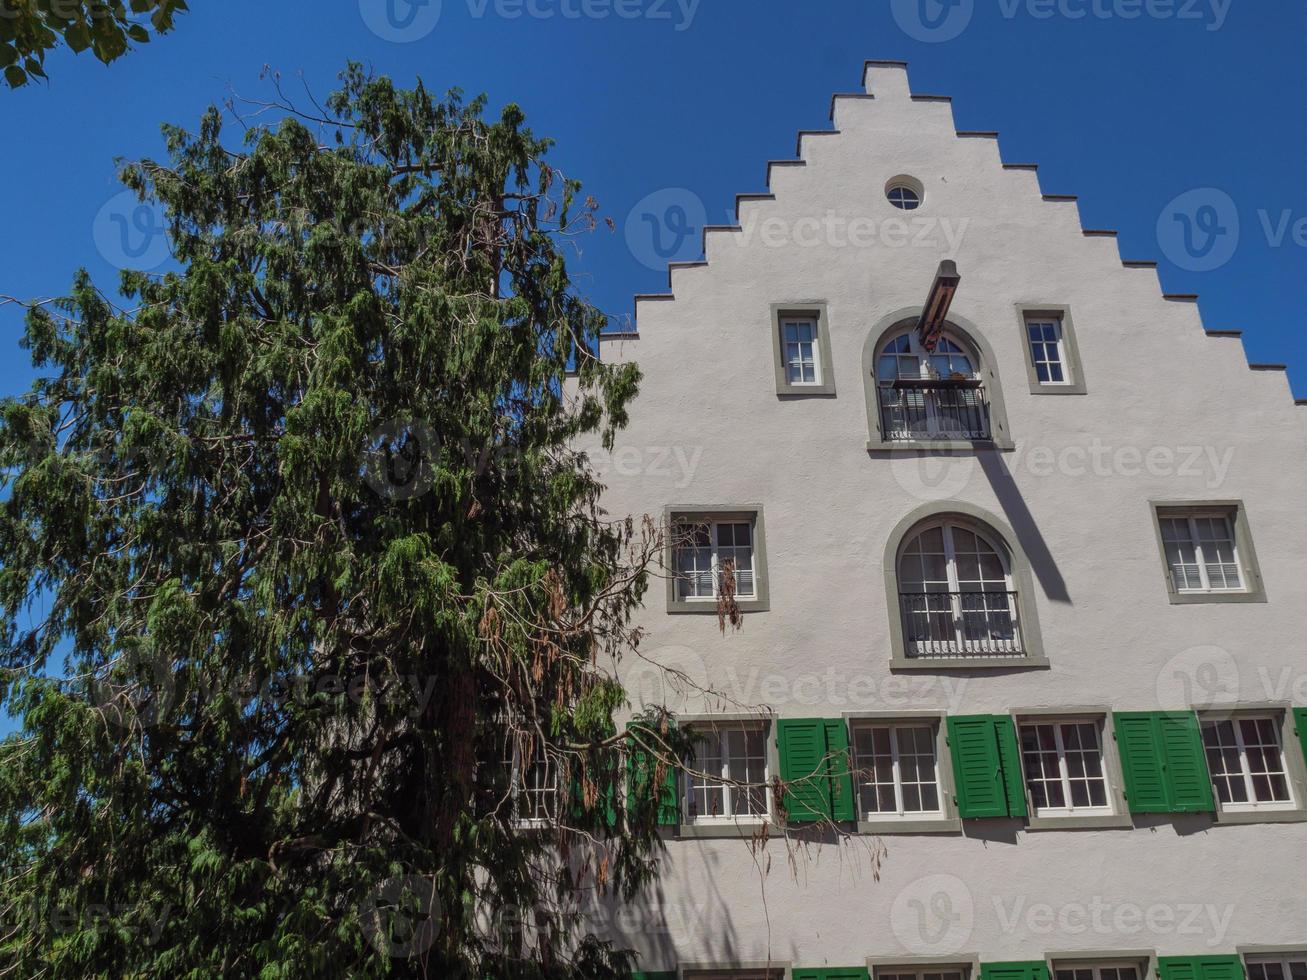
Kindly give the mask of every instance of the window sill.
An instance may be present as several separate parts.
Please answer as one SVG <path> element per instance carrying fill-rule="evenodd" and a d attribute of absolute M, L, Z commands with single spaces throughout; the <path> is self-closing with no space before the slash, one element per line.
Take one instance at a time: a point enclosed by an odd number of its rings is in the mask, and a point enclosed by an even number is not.
<path fill-rule="evenodd" d="M 684 614 L 717 615 L 718 609 L 716 601 L 701 601 L 673 600 L 668 603 L 667 614 Z M 743 613 L 766 612 L 770 609 L 769 599 L 737 600 L 738 609 Z"/>
<path fill-rule="evenodd" d="M 1133 827 L 1133 820 L 1129 814 L 1105 814 L 1029 817 L 1025 829 L 1032 832 L 1100 829 L 1129 829 Z"/>
<path fill-rule="evenodd" d="M 677 836 L 681 839 L 745 839 L 754 837 L 772 822 L 768 819 L 763 820 L 737 821 L 714 823 L 699 823 L 681 824 L 678 828 Z"/>
<path fill-rule="evenodd" d="M 1214 818 L 1217 824 L 1230 825 L 1239 825 L 1307 822 L 1307 810 L 1300 808 L 1226 811 L 1220 810 L 1219 805 Z"/>
<path fill-rule="evenodd" d="M 896 657 L 890 662 L 890 672 L 907 671 L 975 670 L 999 668 L 1049 669 L 1051 665 L 1047 658 L 1040 656 L 1028 656 L 1024 657 L 978 657 L 956 658 L 917 658 L 909 659 Z"/>
<path fill-rule="evenodd" d="M 1004 438 L 984 440 L 868 440 L 866 444 L 867 451 L 876 453 L 889 452 L 967 451 L 1015 451 L 1015 445 L 1011 440 Z"/>
<path fill-rule="evenodd" d="M 1245 592 L 1205 592 L 1183 593 L 1168 591 L 1169 604 L 1180 605 L 1215 603 L 1266 603 L 1267 599 L 1264 591 L 1256 590 Z"/>
<path fill-rule="evenodd" d="M 961 818 L 939 818 L 870 821 L 858 821 L 857 832 L 865 835 L 888 836 L 912 834 L 960 834 L 963 828 Z"/>
<path fill-rule="evenodd" d="M 1085 385 L 1076 383 L 1068 384 L 1041 384 L 1033 381 L 1030 386 L 1030 392 L 1034 395 L 1083 395 L 1088 394 Z"/>
<path fill-rule="evenodd" d="M 783 399 L 791 399 L 809 397 L 834 397 L 836 392 L 834 383 L 824 384 L 794 385 L 785 385 L 777 389 L 777 397 Z"/>

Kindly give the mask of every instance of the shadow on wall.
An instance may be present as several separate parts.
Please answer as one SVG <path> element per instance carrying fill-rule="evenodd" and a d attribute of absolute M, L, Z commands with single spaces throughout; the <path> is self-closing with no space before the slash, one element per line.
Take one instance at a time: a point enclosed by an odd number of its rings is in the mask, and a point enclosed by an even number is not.
<path fill-rule="evenodd" d="M 1044 538 L 1011 475 L 997 452 L 977 452 L 978 460 L 993 490 L 1003 512 L 1030 564 L 1032 573 L 1041 586 L 1047 598 L 1053 601 L 1072 604 L 1068 589 Z"/>

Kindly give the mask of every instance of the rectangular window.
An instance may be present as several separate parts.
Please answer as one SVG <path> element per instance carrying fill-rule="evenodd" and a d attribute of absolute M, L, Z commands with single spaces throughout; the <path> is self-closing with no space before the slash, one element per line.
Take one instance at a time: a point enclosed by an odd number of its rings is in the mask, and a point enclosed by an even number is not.
<path fill-rule="evenodd" d="M 1159 516 L 1165 556 L 1175 590 L 1180 593 L 1236 592 L 1244 590 L 1232 519 L 1227 513 L 1211 511 L 1196 511 L 1186 514 L 1164 513 Z"/>
<path fill-rule="evenodd" d="M 821 377 L 818 323 L 816 319 L 782 318 L 781 324 L 784 358 L 788 383 L 792 385 L 816 385 L 821 383 Z"/>
<path fill-rule="evenodd" d="M 687 521 L 675 524 L 676 548 L 676 599 L 681 600 L 715 600 L 721 591 L 723 578 L 728 568 L 733 569 L 736 597 L 743 600 L 756 598 L 754 555 L 753 523 L 745 521 L 710 521 L 692 524 Z"/>
<path fill-rule="evenodd" d="M 1246 963 L 1248 980 L 1307 980 L 1307 952 L 1282 956 L 1265 956 L 1249 957 Z"/>
<path fill-rule="evenodd" d="M 1139 980 L 1139 968 L 1132 964 L 1124 965 L 1118 964 L 1114 965 L 1079 964 L 1072 966 L 1058 966 L 1054 972 L 1054 980 Z"/>
<path fill-rule="evenodd" d="M 1241 716 L 1231 719 L 1203 721 L 1202 734 L 1209 770 L 1218 801 L 1223 811 L 1290 808 L 1294 805 L 1277 720 L 1270 716 Z"/>
<path fill-rule="evenodd" d="M 1098 723 L 1093 721 L 1039 721 L 1021 723 L 1020 728 L 1021 750 L 1029 796 L 1036 816 L 1051 816 L 1077 814 L 1112 813 Z"/>
<path fill-rule="evenodd" d="M 965 971 L 957 968 L 939 967 L 915 970 L 893 967 L 884 969 L 878 968 L 875 972 L 875 980 L 965 980 Z"/>
<path fill-rule="evenodd" d="M 859 724 L 854 726 L 854 775 L 859 801 L 859 810 L 865 820 L 884 820 L 910 816 L 943 816 L 935 729 L 930 725 L 906 724 Z"/>
<path fill-rule="evenodd" d="M 516 741 L 506 762 L 511 774 L 510 784 L 513 800 L 515 820 L 531 823 L 546 823 L 556 819 L 558 812 L 558 771 L 556 763 L 548 757 L 543 743 L 535 739 L 529 753 Z"/>
<path fill-rule="evenodd" d="M 695 755 L 686 782 L 685 810 L 687 822 L 700 823 L 735 821 L 762 821 L 768 817 L 768 784 L 769 774 L 766 726 L 716 724 L 698 729 Z"/>
<path fill-rule="evenodd" d="M 1062 385 L 1070 383 L 1064 345 L 1062 320 L 1050 318 L 1033 318 L 1027 320 L 1026 327 L 1031 359 L 1037 381 L 1041 385 Z"/>

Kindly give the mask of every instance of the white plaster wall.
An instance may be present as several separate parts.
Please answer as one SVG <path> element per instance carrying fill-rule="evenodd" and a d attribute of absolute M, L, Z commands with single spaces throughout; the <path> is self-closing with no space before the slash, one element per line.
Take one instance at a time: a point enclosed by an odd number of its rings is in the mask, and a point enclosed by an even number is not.
<path fill-rule="evenodd" d="M 802 138 L 802 166 L 771 169 L 772 201 L 744 201 L 740 219 L 852 217 L 947 220 L 965 230 L 958 247 L 886 244 L 769 247 L 757 233 L 714 231 L 707 236 L 707 266 L 673 271 L 673 299 L 638 303 L 639 340 L 604 343 L 603 359 L 638 361 L 645 381 L 616 456 L 599 455 L 611 514 L 660 515 L 667 504 L 762 504 L 765 511 L 771 610 L 747 616 L 743 630 L 722 637 L 710 615 L 667 615 L 661 582 L 652 587 L 641 622 L 649 631 L 643 650 L 780 716 L 833 717 L 852 710 L 946 709 L 953 713 L 1004 712 L 1016 707 L 1102 704 L 1120 710 L 1188 707 L 1186 682 L 1203 662 L 1215 662 L 1234 702 L 1307 701 L 1304 650 L 1307 408 L 1296 407 L 1283 374 L 1250 371 L 1238 339 L 1206 337 L 1197 304 L 1165 300 L 1155 270 L 1123 268 L 1115 239 L 1083 236 L 1076 204 L 1044 201 L 1036 173 L 1001 168 L 998 140 L 956 136 L 949 104 L 910 100 L 905 69 L 869 67 L 866 99 L 837 99 L 834 134 Z M 870 955 L 967 953 L 988 960 L 1039 958 L 1052 949 L 1149 947 L 1164 955 L 1233 952 L 1237 944 L 1307 943 L 1307 904 L 1302 881 L 1307 825 L 1215 827 L 1201 817 L 1099 832 L 1030 832 L 968 823 L 966 837 L 890 836 L 879 882 L 872 879 L 862 843 L 806 845 L 793 874 L 778 840 L 756 855 L 743 841 L 671 841 L 660 907 L 691 911 L 693 922 L 661 933 L 657 912 L 622 932 L 649 955 L 645 968 L 775 958 L 807 966 L 860 964 Z M 1019 529 L 1034 569 L 1038 615 L 1049 671 L 892 675 L 882 561 L 890 532 L 906 514 L 939 496 L 983 507 Z M 1012 475 L 1001 495 L 975 458 L 953 459 L 938 486 L 915 458 L 869 454 L 861 352 L 868 335 L 889 313 L 920 304 L 942 258 L 955 258 L 963 278 L 952 312 L 976 325 L 995 353 L 1016 452 L 1000 454 Z M 1241 499 L 1246 507 L 1269 602 L 1262 604 L 1169 605 L 1148 501 L 1156 499 Z M 827 302 L 837 397 L 782 400 L 774 389 L 771 304 Z M 1070 306 L 1089 394 L 1057 397 L 1030 395 L 1016 303 Z M 1190 933 L 1155 921 L 1141 929 L 1005 924 L 993 902 L 1088 906 L 1098 896 L 1115 909 L 1212 905 L 1229 923 Z M 966 935 L 904 944 L 905 913 L 923 877 L 953 875 L 955 905 L 972 909 Z M 1058 454 L 1096 441 L 1111 451 L 1185 450 L 1160 474 L 1124 462 L 1098 475 L 1056 463 Z M 924 208 L 905 215 L 884 201 L 885 182 L 908 173 L 926 185 Z M 1132 163 L 1123 145 L 1118 163 L 1124 180 Z M 1183 471 L 1190 447 L 1203 455 Z M 700 699 L 674 706 L 705 711 Z M 764 890 L 757 867 L 770 863 Z"/>

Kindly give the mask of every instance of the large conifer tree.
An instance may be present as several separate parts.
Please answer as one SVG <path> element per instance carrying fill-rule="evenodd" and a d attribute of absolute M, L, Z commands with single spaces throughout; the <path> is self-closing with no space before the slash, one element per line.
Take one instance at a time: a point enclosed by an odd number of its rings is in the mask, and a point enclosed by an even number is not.
<path fill-rule="evenodd" d="M 0 749 L 0 870 L 6 927 L 0 938 L 0 972 L 7 976 L 357 976 L 504 977 L 625 976 L 631 965 L 567 914 L 604 888 L 630 895 L 655 872 L 658 798 L 616 792 L 631 764 L 646 787 L 663 781 L 612 727 L 624 699 L 612 664 L 638 640 L 627 623 L 659 544 L 657 528 L 607 521 L 575 441 L 613 438 L 637 389 L 636 369 L 601 365 L 589 354 L 606 320 L 573 287 L 562 254 L 567 237 L 594 224 L 594 206 L 552 167 L 515 105 L 487 120 L 483 102 L 403 90 L 352 65 L 325 107 L 301 111 L 279 98 L 233 124 L 213 109 L 194 132 L 165 128 L 170 161 L 126 165 L 124 182 L 166 208 L 177 268 L 161 276 L 127 272 L 112 296 L 78 273 L 68 298 L 30 310 L 25 338 L 39 377 L 28 394 L 5 401 L 0 426 L 0 702 L 22 722 Z M 664 759 L 675 735 L 653 710 L 641 742 Z M 554 798 L 515 787 L 558 784 Z"/>

